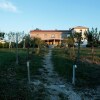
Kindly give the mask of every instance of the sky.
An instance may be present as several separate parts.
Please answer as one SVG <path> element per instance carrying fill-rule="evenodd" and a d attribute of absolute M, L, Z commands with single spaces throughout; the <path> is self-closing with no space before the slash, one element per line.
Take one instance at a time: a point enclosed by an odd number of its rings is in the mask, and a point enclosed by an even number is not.
<path fill-rule="evenodd" d="M 97 27 L 99 31 L 100 29 L 100 0 L 0 0 L 0 31 L 7 32 L 13 31 L 16 32 L 21 32 L 23 31 L 27 33 L 31 30 L 38 28 L 42 30 L 56 30 L 54 29 L 63 30 L 67 30 L 76 26 L 85 26 L 90 28 L 90 30 L 93 26 L 95 28 Z"/>

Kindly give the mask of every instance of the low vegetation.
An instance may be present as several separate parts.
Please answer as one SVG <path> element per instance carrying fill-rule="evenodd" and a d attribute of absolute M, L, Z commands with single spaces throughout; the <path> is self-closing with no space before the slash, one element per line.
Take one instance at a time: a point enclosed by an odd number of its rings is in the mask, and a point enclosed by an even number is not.
<path fill-rule="evenodd" d="M 16 65 L 16 56 L 15 49 L 10 49 L 12 50 L 6 49 L 0 49 L 0 100 L 32 100 L 33 96 L 33 94 L 32 94 L 30 89 L 28 85 L 27 74 L 26 60 L 27 58 L 27 50 L 25 49 L 19 49 L 18 52 L 19 63 L 20 64 Z M 42 65 L 43 53 L 44 55 L 43 51 L 40 52 L 43 52 L 37 55 L 35 54 L 31 54 L 29 55 L 30 63 L 30 67 L 31 77 L 37 72 L 38 68 L 40 68 Z"/>
<path fill-rule="evenodd" d="M 99 81 L 100 77 L 100 52 L 99 48 L 97 49 L 95 49 L 95 54 L 94 58 L 95 58 L 94 62 L 92 62 L 91 49 L 89 48 L 81 48 L 80 51 L 80 60 L 77 67 L 76 72 L 76 86 L 79 87 L 83 87 L 81 88 L 85 87 L 92 88 L 96 86 L 100 85 L 100 79 Z M 72 67 L 74 63 L 75 57 L 76 56 L 74 56 L 70 58 L 70 54 L 68 50 L 66 48 L 66 50 L 62 48 L 58 48 L 60 49 L 53 49 L 53 53 L 52 60 L 54 64 L 55 70 L 62 76 L 66 79 L 67 79 L 68 82 L 72 82 Z M 77 52 L 77 49 L 74 50 Z"/>

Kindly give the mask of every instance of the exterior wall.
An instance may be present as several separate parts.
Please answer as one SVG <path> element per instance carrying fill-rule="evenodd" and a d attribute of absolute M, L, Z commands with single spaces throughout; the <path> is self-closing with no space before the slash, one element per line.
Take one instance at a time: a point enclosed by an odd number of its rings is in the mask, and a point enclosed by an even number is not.
<path fill-rule="evenodd" d="M 82 32 L 82 36 L 83 40 L 82 38 L 83 41 L 86 40 L 85 34 L 84 33 L 89 30 L 88 29 L 87 27 L 78 26 L 76 27 L 75 27 L 70 30 L 31 30 L 30 33 L 30 37 L 32 38 L 36 37 L 40 38 L 46 42 L 48 44 L 57 44 L 55 45 L 61 44 L 61 41 L 65 38 L 69 36 L 70 36 L 71 31 L 72 33 L 79 32 L 79 33 Z"/>
<path fill-rule="evenodd" d="M 62 40 L 66 37 L 67 37 L 68 34 L 69 36 L 69 31 L 65 30 L 67 31 L 63 30 L 62 31 L 56 30 L 58 31 L 54 30 L 32 30 L 34 31 L 30 31 L 30 37 L 32 38 L 36 37 L 40 38 L 46 42 L 47 44 L 52 45 L 57 45 L 61 44 L 61 40 Z"/>
<path fill-rule="evenodd" d="M 37 37 L 38 37 L 42 39 L 42 40 L 46 40 L 57 39 L 62 39 L 61 35 L 63 33 L 61 32 L 44 32 L 34 31 L 30 33 L 30 37 L 34 37 L 32 38 Z"/>
<path fill-rule="evenodd" d="M 72 31 L 72 33 L 78 32 L 78 33 L 82 32 L 82 37 L 84 41 L 86 38 L 85 34 L 84 33 L 89 30 L 87 29 L 89 28 L 85 28 L 81 29 L 83 28 L 79 29 L 81 28 L 77 29 L 74 28 Z"/>

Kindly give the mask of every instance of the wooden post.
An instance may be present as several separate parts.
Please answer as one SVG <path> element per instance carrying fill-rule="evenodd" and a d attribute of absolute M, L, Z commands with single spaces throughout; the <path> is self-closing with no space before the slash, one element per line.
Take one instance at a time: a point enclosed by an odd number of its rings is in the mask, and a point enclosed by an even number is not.
<path fill-rule="evenodd" d="M 23 39 L 23 48 L 25 48 L 25 39 Z"/>
<path fill-rule="evenodd" d="M 28 76 L 28 82 L 30 85 L 30 70 L 29 65 L 29 61 L 27 61 L 27 70 L 28 74 L 27 72 Z"/>

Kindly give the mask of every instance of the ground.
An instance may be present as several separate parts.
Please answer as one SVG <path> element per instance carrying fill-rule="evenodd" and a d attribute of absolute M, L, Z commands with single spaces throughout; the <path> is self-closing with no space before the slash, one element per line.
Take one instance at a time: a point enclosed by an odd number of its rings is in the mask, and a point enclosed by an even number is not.
<path fill-rule="evenodd" d="M 99 84 L 99 75 L 100 70 L 99 65 L 97 67 L 95 63 L 92 68 L 91 63 L 87 63 L 85 67 L 84 66 L 85 64 L 81 64 L 77 69 L 76 75 L 77 80 L 75 85 L 74 87 L 71 82 L 72 80 L 72 68 L 73 62 L 66 58 L 69 57 L 62 49 L 53 49 L 45 50 L 43 49 L 39 54 L 35 54 L 30 50 L 29 55 L 30 53 L 29 59 L 30 57 L 30 71 L 31 81 L 32 82 L 28 83 L 27 76 L 27 68 L 26 64 L 27 58 L 27 49 L 20 49 L 18 50 L 19 58 L 19 63 L 17 66 L 15 62 L 16 60 L 16 54 L 15 49 L 10 50 L 4 49 L 0 49 L 0 100 L 100 100 L 100 87 L 93 88 L 94 83 L 97 87 Z M 92 87 L 91 89 L 85 86 L 89 86 L 86 84 L 92 85 Z M 83 58 L 85 57 L 85 53 L 81 55 L 83 56 Z M 61 75 L 60 73 L 59 75 L 59 71 L 60 69 Z M 55 68 L 59 69 L 59 70 L 56 70 Z M 55 60 L 52 58 L 55 57 Z M 99 58 L 99 54 L 98 54 L 98 58 Z M 85 62 L 83 59 L 83 62 L 84 63 Z M 77 73 L 80 72 L 81 70 L 81 73 Z M 78 87 L 79 86 L 82 86 L 80 87 L 82 88 Z M 99 49 L 98 52 L 96 52 L 99 53 Z M 78 84 L 78 86 L 77 86 L 77 82 Z M 87 57 L 87 52 L 86 55 Z M 64 75 L 65 77 L 62 76 Z M 80 81 L 80 85 L 79 84 Z"/>
<path fill-rule="evenodd" d="M 53 65 L 51 58 L 52 54 L 52 50 L 48 50 L 50 51 L 44 56 L 44 62 L 43 60 L 44 64 L 43 67 L 39 69 L 38 73 L 33 78 L 32 76 L 31 82 L 31 86 L 34 86 L 34 91 L 32 91 L 34 95 L 34 100 L 96 100 L 94 99 L 99 100 L 99 91 L 100 91 L 99 89 L 97 94 L 97 91 L 93 90 L 89 90 L 87 89 L 83 91 L 80 91 L 80 92 L 75 89 L 74 88 L 71 83 L 67 83 L 66 80 L 65 80 L 58 75 L 54 70 Z"/>

